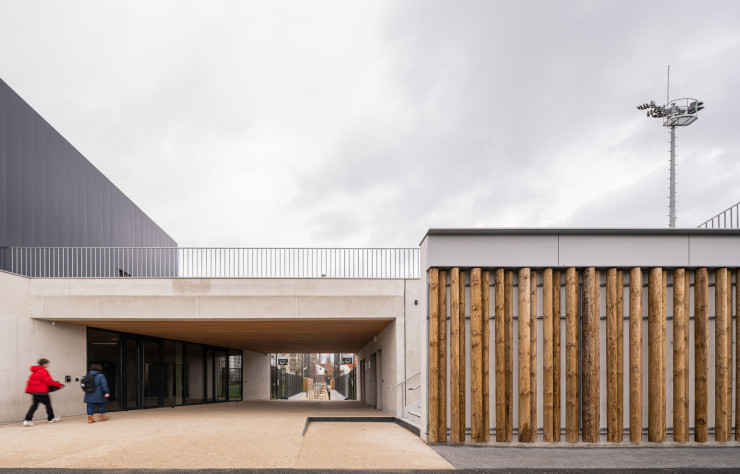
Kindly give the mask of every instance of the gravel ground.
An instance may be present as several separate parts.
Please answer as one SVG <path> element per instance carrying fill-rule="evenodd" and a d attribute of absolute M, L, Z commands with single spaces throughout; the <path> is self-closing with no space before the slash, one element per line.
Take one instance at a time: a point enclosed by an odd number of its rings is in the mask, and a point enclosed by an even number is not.
<path fill-rule="evenodd" d="M 60 423 L 37 422 L 35 426 L 23 427 L 20 423 L 0 426 L 0 468 L 135 469 L 240 469 L 248 468 L 291 469 L 407 469 L 413 467 L 424 469 L 451 469 L 451 465 L 419 438 L 398 425 L 391 423 L 311 423 L 305 437 L 302 434 L 307 416 L 388 416 L 382 412 L 353 401 L 251 401 L 112 413 L 109 421 L 88 424 L 85 416 L 63 418 Z"/>

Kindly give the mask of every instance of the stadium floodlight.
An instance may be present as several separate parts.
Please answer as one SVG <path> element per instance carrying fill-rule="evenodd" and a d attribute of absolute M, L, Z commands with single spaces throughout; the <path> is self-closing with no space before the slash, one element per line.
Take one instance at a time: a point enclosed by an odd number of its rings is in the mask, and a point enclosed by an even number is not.
<path fill-rule="evenodd" d="M 670 128 L 670 155 L 669 198 L 669 228 L 675 228 L 676 224 L 676 200 L 675 163 L 676 159 L 675 148 L 675 128 L 689 125 L 695 122 L 698 118 L 698 112 L 704 109 L 703 102 L 693 98 L 685 98 L 669 100 L 669 94 L 667 91 L 666 105 L 656 105 L 654 101 L 650 101 L 650 103 L 637 106 L 637 110 L 647 110 L 647 117 L 663 118 L 663 126 Z M 670 73 L 670 66 L 667 72 Z"/>

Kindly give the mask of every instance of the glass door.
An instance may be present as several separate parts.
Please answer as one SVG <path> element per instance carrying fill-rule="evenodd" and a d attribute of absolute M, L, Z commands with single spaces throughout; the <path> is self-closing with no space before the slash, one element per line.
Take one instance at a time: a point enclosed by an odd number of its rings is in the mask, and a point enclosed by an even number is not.
<path fill-rule="evenodd" d="M 242 367 L 242 351 L 236 350 L 229 350 L 229 400 L 231 401 L 243 399 Z"/>
<path fill-rule="evenodd" d="M 117 410 L 121 409 L 121 401 L 120 366 L 121 350 L 119 333 L 89 328 L 87 334 L 87 356 L 89 363 L 99 363 L 106 378 L 110 392 L 110 396 L 107 405 L 108 410 Z"/>
<path fill-rule="evenodd" d="M 206 384 L 204 374 L 205 369 L 204 356 L 204 350 L 202 345 L 186 343 L 186 359 L 185 378 L 186 390 L 185 403 L 190 404 L 194 404 L 205 403 L 204 390 Z"/>
<path fill-rule="evenodd" d="M 139 353 L 138 348 L 138 340 L 126 336 L 124 350 L 125 367 L 124 374 L 124 382 L 126 389 L 126 394 L 125 401 L 127 410 L 137 409 L 140 405 L 139 396 L 138 367 L 138 357 Z"/>
<path fill-rule="evenodd" d="M 141 353 L 141 363 L 140 367 L 141 383 L 141 405 L 143 408 L 158 407 L 162 405 L 160 399 L 160 389 L 161 375 L 160 371 L 161 365 L 160 343 L 156 341 L 146 340 L 145 339 L 140 341 Z"/>
<path fill-rule="evenodd" d="M 228 398 L 229 382 L 228 359 L 228 355 L 227 351 L 219 350 L 215 350 L 216 374 L 216 395 L 217 393 L 216 401 L 226 401 Z"/>
<path fill-rule="evenodd" d="M 163 395 L 164 406 L 169 406 L 182 405 L 184 402 L 184 395 L 185 391 L 184 382 L 184 370 L 185 370 L 183 349 L 184 343 L 165 340 L 164 344 L 163 363 L 162 367 L 163 375 L 163 382 L 162 387 L 164 392 Z"/>
<path fill-rule="evenodd" d="M 209 348 L 205 350 L 206 354 L 206 402 L 214 402 L 214 389 L 215 385 L 214 374 L 214 350 Z"/>

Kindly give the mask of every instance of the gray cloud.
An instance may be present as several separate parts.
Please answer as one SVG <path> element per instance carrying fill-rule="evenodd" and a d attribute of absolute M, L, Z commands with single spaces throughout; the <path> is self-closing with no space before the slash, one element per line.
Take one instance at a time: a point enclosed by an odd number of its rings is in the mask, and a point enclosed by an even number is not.
<path fill-rule="evenodd" d="M 634 107 L 641 102 L 665 98 L 665 65 L 672 64 L 672 96 L 696 95 L 708 104 L 698 123 L 679 131 L 679 224 L 691 227 L 738 200 L 740 139 L 734 132 L 739 99 L 734 86 L 740 82 L 740 35 L 735 28 L 740 9 L 737 2 L 426 2 L 244 3 L 240 2 L 100 4 L 96 2 L 53 3 L 42 8 L 22 3 L 0 3 L 0 75 L 182 245 L 415 246 L 429 227 L 515 226 L 619 226 L 662 227 L 666 224 L 668 135 L 658 121 L 645 119 Z"/>

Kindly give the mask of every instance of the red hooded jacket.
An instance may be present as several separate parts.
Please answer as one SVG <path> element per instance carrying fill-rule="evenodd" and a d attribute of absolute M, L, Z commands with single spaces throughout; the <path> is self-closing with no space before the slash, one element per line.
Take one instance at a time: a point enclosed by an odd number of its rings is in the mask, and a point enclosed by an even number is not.
<path fill-rule="evenodd" d="M 47 370 L 42 366 L 31 366 L 30 369 L 32 373 L 28 380 L 25 392 L 28 393 L 49 393 L 49 386 L 54 386 L 59 388 L 63 387 L 61 383 L 53 380 Z"/>

